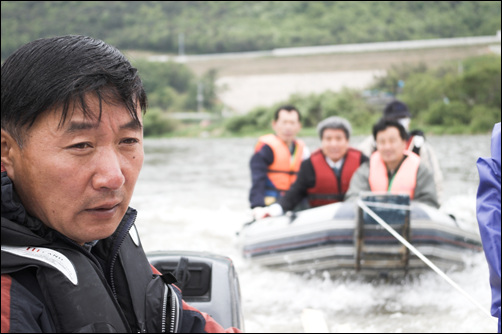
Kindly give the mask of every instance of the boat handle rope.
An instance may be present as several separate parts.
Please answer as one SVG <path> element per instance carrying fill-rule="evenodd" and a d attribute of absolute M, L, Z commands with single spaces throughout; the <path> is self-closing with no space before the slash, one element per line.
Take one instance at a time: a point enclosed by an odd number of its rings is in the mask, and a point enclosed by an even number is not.
<path fill-rule="evenodd" d="M 419 251 L 382 219 L 372 210 L 360 199 L 358 201 L 358 205 L 367 213 L 390 233 L 399 241 L 403 244 L 409 249 L 418 257 L 423 261 L 432 269 L 469 300 L 482 311 L 485 315 L 489 316 L 491 320 L 499 321 L 495 318 L 473 298 L 440 269 L 425 256 Z"/>

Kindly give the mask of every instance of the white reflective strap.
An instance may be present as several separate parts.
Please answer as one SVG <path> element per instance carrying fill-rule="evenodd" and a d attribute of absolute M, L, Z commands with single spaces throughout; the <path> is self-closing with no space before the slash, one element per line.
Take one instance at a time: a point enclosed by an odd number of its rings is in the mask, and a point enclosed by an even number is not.
<path fill-rule="evenodd" d="M 58 270 L 70 280 L 70 282 L 77 286 L 78 280 L 76 271 L 74 266 L 70 260 L 66 256 L 59 252 L 51 249 L 46 248 L 25 246 L 21 247 L 5 246 L 2 245 L 1 248 L 2 251 L 26 258 L 34 259 L 41 262 L 48 264 Z"/>

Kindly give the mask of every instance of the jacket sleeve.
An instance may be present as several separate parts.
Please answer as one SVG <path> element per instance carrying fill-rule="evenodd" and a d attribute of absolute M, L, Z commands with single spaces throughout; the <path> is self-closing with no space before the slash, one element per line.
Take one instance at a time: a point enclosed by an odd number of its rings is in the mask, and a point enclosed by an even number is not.
<path fill-rule="evenodd" d="M 422 163 L 420 163 L 417 173 L 417 177 L 414 195 L 414 200 L 437 208 L 440 206 L 437 199 L 436 188 L 433 175 L 431 171 Z"/>
<path fill-rule="evenodd" d="M 210 316 L 206 313 L 202 312 L 191 306 L 184 301 L 181 296 L 181 291 L 174 285 L 174 290 L 176 294 L 179 301 L 181 301 L 182 308 L 181 321 L 181 325 L 178 332 L 185 333 L 239 333 L 242 332 L 238 329 L 233 327 L 225 329 Z"/>
<path fill-rule="evenodd" d="M 345 201 L 353 201 L 357 199 L 361 191 L 369 191 L 371 190 L 368 179 L 369 177 L 369 161 L 362 163 L 353 175 L 350 182 L 349 188 L 345 196 Z"/>
<path fill-rule="evenodd" d="M 479 158 L 477 164 L 480 180 L 477 194 L 476 211 L 480 233 L 485 254 L 489 268 L 490 282 L 492 293 L 492 300 L 491 313 L 494 317 L 498 317 L 498 332 L 501 332 L 501 130 L 500 123 L 497 123 L 494 128 L 492 136 L 491 152 L 492 158 Z"/>
<path fill-rule="evenodd" d="M 29 289 L 18 280 L 9 275 L 1 275 L 1 333 L 41 333 L 54 332 L 55 328 L 50 318 L 47 310 L 39 296 L 36 293 L 38 285 L 36 281 L 28 282 L 31 278 L 25 275 L 22 280 L 32 288 Z"/>
<path fill-rule="evenodd" d="M 420 151 L 420 158 L 425 164 L 432 172 L 436 188 L 436 192 L 438 201 L 438 203 L 442 203 L 443 191 L 443 175 L 436 155 L 431 145 L 425 142 L 422 147 Z"/>
<path fill-rule="evenodd" d="M 200 311 L 183 301 L 182 303 L 183 307 L 182 323 L 181 325 L 180 332 L 185 333 L 242 333 L 239 329 L 232 327 L 225 329 L 212 318 L 212 317 L 205 313 Z"/>
<path fill-rule="evenodd" d="M 307 190 L 315 186 L 315 174 L 310 158 L 302 162 L 298 175 L 296 180 L 291 187 L 284 196 L 279 199 L 279 203 L 281 206 L 284 212 L 293 210 L 307 195 Z"/>
<path fill-rule="evenodd" d="M 250 164 L 252 184 L 249 196 L 250 204 L 251 208 L 258 207 L 265 207 L 264 197 L 265 199 L 265 191 L 267 179 L 267 174 L 268 166 L 273 163 L 274 158 L 273 151 L 268 145 L 265 144 L 255 152 L 251 159 Z"/>

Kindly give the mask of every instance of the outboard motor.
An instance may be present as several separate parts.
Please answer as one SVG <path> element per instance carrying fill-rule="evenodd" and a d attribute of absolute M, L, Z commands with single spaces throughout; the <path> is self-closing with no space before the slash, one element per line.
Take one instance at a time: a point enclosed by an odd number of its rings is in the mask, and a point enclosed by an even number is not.
<path fill-rule="evenodd" d="M 183 299 L 192 306 L 212 316 L 223 328 L 234 327 L 244 330 L 244 324 L 241 305 L 240 287 L 237 274 L 231 258 L 205 252 L 175 251 L 160 251 L 158 252 L 150 252 L 146 254 L 151 264 L 163 274 L 170 273 L 174 275 L 179 282 L 174 284 L 182 290 Z"/>

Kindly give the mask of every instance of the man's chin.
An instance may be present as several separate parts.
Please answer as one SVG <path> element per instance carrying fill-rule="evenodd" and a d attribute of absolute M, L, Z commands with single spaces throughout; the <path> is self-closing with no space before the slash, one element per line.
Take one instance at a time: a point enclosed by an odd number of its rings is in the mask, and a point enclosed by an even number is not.
<path fill-rule="evenodd" d="M 82 240 L 76 242 L 80 243 L 78 244 L 83 244 L 89 242 L 93 242 L 93 241 L 105 239 L 111 236 L 116 230 L 117 226 L 114 227 L 114 229 L 111 225 L 109 228 L 104 228 L 98 231 L 93 231 L 88 233 L 80 238 L 78 238 Z"/>
<path fill-rule="evenodd" d="M 80 244 L 97 240 L 105 239 L 111 236 L 115 232 L 119 225 L 121 221 L 122 217 L 113 217 L 112 219 L 102 220 L 95 220 L 91 224 L 89 220 L 80 225 L 76 224 L 74 225 L 79 227 L 79 231 L 75 231 L 79 234 L 75 236 L 79 239 L 78 241 Z"/>
<path fill-rule="evenodd" d="M 340 152 L 336 152 L 336 153 L 333 154 L 333 153 L 327 155 L 331 160 L 336 162 L 337 161 L 339 160 L 344 156 L 338 153 Z"/>
<path fill-rule="evenodd" d="M 284 140 L 291 140 L 295 138 L 294 134 L 282 134 L 280 137 Z"/>

